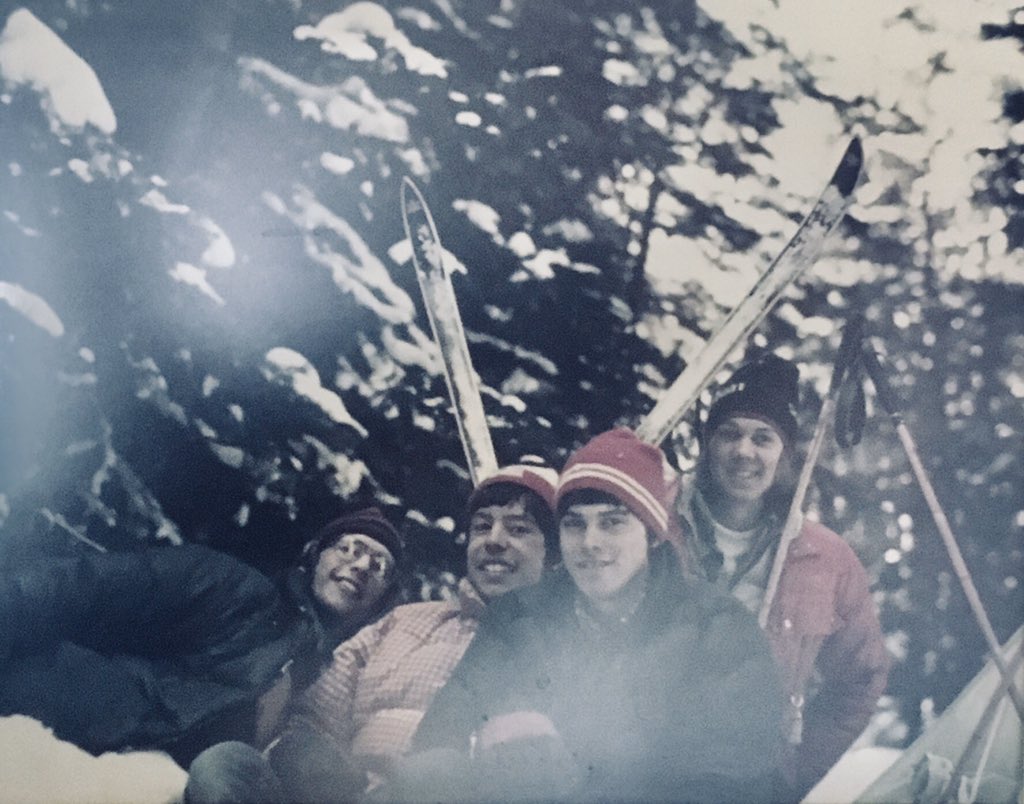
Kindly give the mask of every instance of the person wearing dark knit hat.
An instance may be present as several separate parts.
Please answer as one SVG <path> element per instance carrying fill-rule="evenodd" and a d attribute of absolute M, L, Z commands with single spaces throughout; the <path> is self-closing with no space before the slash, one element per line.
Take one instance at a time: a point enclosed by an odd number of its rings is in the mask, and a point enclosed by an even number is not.
<path fill-rule="evenodd" d="M 378 784 L 387 783 L 391 766 L 407 752 L 418 720 L 461 657 L 490 603 L 507 592 L 538 582 L 545 567 L 557 560 L 557 530 L 554 522 L 555 470 L 540 465 L 524 464 L 503 467 L 481 481 L 470 496 L 465 515 L 467 571 L 452 599 L 399 605 L 337 647 L 327 668 L 295 703 L 284 730 L 264 754 L 239 743 L 217 746 L 192 764 L 187 792 L 189 804 L 217 801 L 358 800 L 372 779 Z M 377 520 L 363 512 L 329 524 L 314 545 L 353 530 L 389 545 L 388 534 L 371 527 Z"/>
<path fill-rule="evenodd" d="M 730 593 L 754 613 L 761 609 L 793 491 L 794 460 L 798 441 L 799 371 L 795 364 L 772 354 L 741 366 L 715 393 L 700 433 L 700 455 L 694 477 L 682 481 L 675 507 L 681 535 L 677 545 L 685 569 Z M 826 526 L 805 519 L 798 535 L 788 549 L 779 587 L 771 602 L 767 628 L 786 688 L 787 705 L 782 732 L 787 740 L 786 775 L 794 796 L 801 797 L 819 780 L 867 724 L 886 683 L 888 661 L 865 570 L 849 546 Z M 809 689 L 812 674 L 821 680 L 813 699 Z"/>
<path fill-rule="evenodd" d="M 315 535 L 296 563 L 274 580 L 236 557 L 196 544 L 150 546 L 127 552 L 88 552 L 65 557 L 42 557 L 0 582 L 0 607 L 10 624 L 0 635 L 0 714 L 24 714 L 44 722 L 59 737 L 95 754 L 132 748 L 165 750 L 183 767 L 214 743 L 237 740 L 258 745 L 279 729 L 278 719 L 291 695 L 308 685 L 325 665 L 338 643 L 381 614 L 397 587 L 396 563 L 402 555 L 400 535 L 375 508 L 336 518 Z"/>
<path fill-rule="evenodd" d="M 397 568 L 403 559 L 404 547 L 400 534 L 376 507 L 369 507 L 334 519 L 324 526 L 304 547 L 302 566 L 312 599 L 328 632 L 341 632 L 344 639 L 393 604 L 397 589 Z M 334 639 L 334 645 L 342 640 Z"/>
<path fill-rule="evenodd" d="M 623 427 L 598 435 L 571 455 L 559 478 L 556 500 L 563 566 L 551 570 L 537 585 L 513 591 L 492 603 L 464 657 L 423 718 L 413 742 L 420 759 L 394 796 L 435 800 L 649 800 L 760 801 L 774 771 L 781 700 L 769 648 L 753 617 L 731 598 L 702 581 L 684 579 L 669 543 L 668 497 L 672 484 L 661 452 Z M 444 766 L 444 774 L 426 770 Z"/>

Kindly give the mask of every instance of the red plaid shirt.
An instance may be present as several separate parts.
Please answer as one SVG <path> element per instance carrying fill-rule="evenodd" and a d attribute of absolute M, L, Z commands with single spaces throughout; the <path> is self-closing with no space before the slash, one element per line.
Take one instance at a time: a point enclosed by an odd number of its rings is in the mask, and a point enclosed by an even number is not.
<path fill-rule="evenodd" d="M 396 608 L 377 622 L 366 627 L 335 650 L 331 664 L 297 702 L 286 729 L 311 729 L 333 741 L 344 755 L 364 761 L 368 770 L 386 773 L 391 760 L 405 754 L 422 717 L 437 691 L 444 685 L 476 632 L 479 616 L 485 605 L 468 580 L 460 581 L 457 600 L 408 604 Z"/>

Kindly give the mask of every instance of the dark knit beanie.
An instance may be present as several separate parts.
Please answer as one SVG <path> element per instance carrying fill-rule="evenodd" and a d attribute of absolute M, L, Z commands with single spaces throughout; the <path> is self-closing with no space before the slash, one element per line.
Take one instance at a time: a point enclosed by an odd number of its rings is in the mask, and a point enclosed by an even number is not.
<path fill-rule="evenodd" d="M 702 440 L 705 444 L 718 427 L 733 415 L 760 419 L 774 426 L 789 444 L 793 444 L 797 437 L 798 427 L 796 416 L 799 399 L 798 383 L 799 371 L 795 364 L 774 355 L 768 355 L 740 367 L 725 384 L 717 390 L 710 408 L 707 420 L 702 429 Z"/>
<path fill-rule="evenodd" d="M 661 451 L 655 446 L 641 441 L 634 432 L 626 428 L 617 428 L 598 435 L 571 455 L 559 479 L 556 501 L 558 503 L 573 491 L 589 489 L 607 493 L 620 501 L 645 524 L 649 531 L 660 539 L 665 537 L 668 526 L 667 502 L 669 489 L 666 466 Z"/>
<path fill-rule="evenodd" d="M 377 507 L 369 507 L 335 519 L 324 526 L 316 535 L 310 544 L 316 546 L 310 557 L 313 563 L 322 551 L 336 543 L 344 534 L 362 534 L 378 542 L 390 551 L 397 565 L 402 563 L 404 547 L 400 534 Z"/>

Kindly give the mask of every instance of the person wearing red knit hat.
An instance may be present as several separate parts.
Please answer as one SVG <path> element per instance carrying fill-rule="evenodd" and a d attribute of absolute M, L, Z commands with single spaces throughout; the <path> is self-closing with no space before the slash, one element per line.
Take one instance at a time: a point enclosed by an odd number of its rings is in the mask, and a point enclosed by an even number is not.
<path fill-rule="evenodd" d="M 768 645 L 753 616 L 733 599 L 702 581 L 684 579 L 666 537 L 669 532 L 668 498 L 673 489 L 661 452 L 623 427 L 600 434 L 571 455 L 559 478 L 556 501 L 563 566 L 547 574 L 538 585 L 510 592 L 490 606 L 461 662 L 424 716 L 412 743 L 416 753 L 388 794 L 393 799 L 476 800 L 752 801 L 769 798 L 774 787 L 782 697 Z"/>
<path fill-rule="evenodd" d="M 419 719 L 466 649 L 486 608 L 502 594 L 538 582 L 545 567 L 558 561 L 554 507 L 557 473 L 549 467 L 524 464 L 503 467 L 481 481 L 470 495 L 465 515 L 467 572 L 451 600 L 420 602 L 399 606 L 339 646 L 324 673 L 296 701 L 284 730 L 265 753 L 237 742 L 216 746 L 192 764 L 186 795 L 187 804 L 209 804 L 228 801 L 314 801 L 359 799 L 370 785 L 386 784 L 392 764 L 407 751 Z"/>

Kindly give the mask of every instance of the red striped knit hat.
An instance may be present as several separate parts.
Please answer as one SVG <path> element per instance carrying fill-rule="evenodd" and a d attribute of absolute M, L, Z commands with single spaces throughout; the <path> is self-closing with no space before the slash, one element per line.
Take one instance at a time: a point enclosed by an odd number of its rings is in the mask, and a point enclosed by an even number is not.
<path fill-rule="evenodd" d="M 555 508 L 555 493 L 558 476 L 556 471 L 550 467 L 530 464 L 513 464 L 498 469 L 492 474 L 484 478 L 474 490 L 470 497 L 468 509 L 473 510 L 475 500 L 483 489 L 493 485 L 502 483 L 516 485 L 527 489 L 537 494 L 554 512 Z"/>
<path fill-rule="evenodd" d="M 557 506 L 568 493 L 578 490 L 591 489 L 610 494 L 625 505 L 660 539 L 665 537 L 668 527 L 668 514 L 666 506 L 669 490 L 664 460 L 661 452 L 656 446 L 643 442 L 629 428 L 617 428 L 598 435 L 571 455 L 559 479 L 556 501 Z"/>

